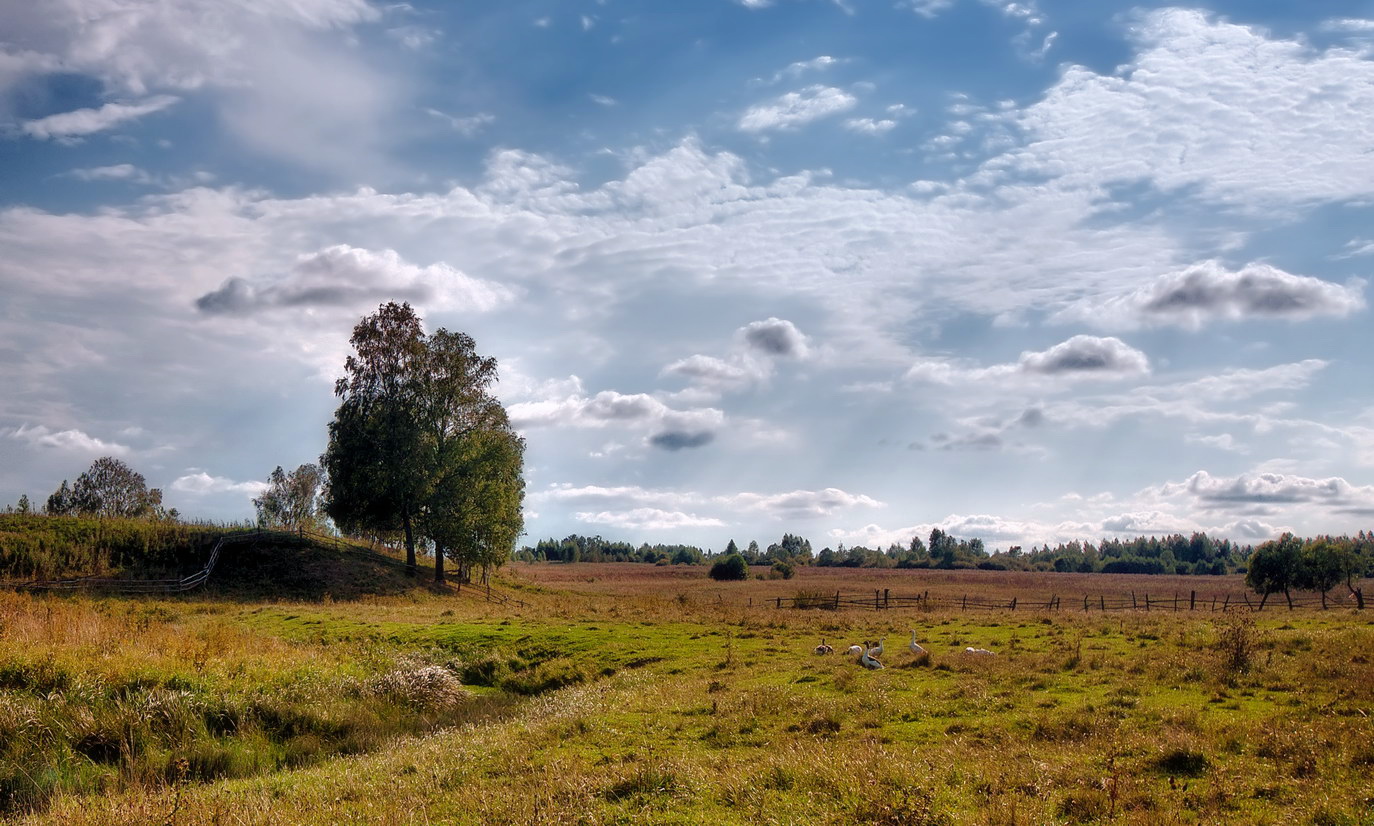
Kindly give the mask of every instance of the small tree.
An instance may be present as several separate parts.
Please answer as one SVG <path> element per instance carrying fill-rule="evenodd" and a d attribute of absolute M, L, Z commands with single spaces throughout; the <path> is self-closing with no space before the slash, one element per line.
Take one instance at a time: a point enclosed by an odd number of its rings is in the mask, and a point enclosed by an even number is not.
<path fill-rule="evenodd" d="M 1296 586 L 1301 562 L 1302 541 L 1286 531 L 1278 540 L 1270 540 L 1257 547 L 1249 558 L 1245 584 L 1261 595 L 1261 609 L 1270 594 L 1281 592 L 1285 595 L 1289 608 L 1292 609 L 1291 589 Z"/>
<path fill-rule="evenodd" d="M 76 511 L 75 502 L 71 488 L 68 482 L 65 478 L 58 489 L 48 497 L 45 507 L 45 512 L 52 516 L 67 516 L 74 515 Z"/>
<path fill-rule="evenodd" d="M 293 530 L 319 527 L 319 518 L 317 504 L 322 482 L 322 470 L 316 465 L 307 463 L 299 466 L 288 474 L 278 465 L 269 476 L 269 486 L 261 496 L 252 500 L 257 512 L 257 523 L 263 528 Z"/>
<path fill-rule="evenodd" d="M 748 578 L 748 566 L 744 558 L 738 554 L 730 554 L 714 564 L 709 571 L 709 576 L 713 579 L 719 581 L 727 581 L 744 580 Z"/>
<path fill-rule="evenodd" d="M 21 495 L 15 507 L 15 512 L 20 515 L 28 515 L 32 513 L 32 507 L 29 499 L 26 494 L 21 494 Z"/>
<path fill-rule="evenodd" d="M 108 456 L 96 459 L 69 489 L 64 479 L 61 487 L 48 499 L 48 513 L 56 515 L 78 514 L 105 517 L 142 518 L 162 516 L 162 493 L 160 489 L 148 489 L 144 477 L 120 460 Z"/>
<path fill-rule="evenodd" d="M 1295 583 L 1299 588 L 1320 591 L 1323 609 L 1327 609 L 1327 594 L 1329 590 L 1342 582 L 1350 579 L 1350 572 L 1358 567 L 1358 560 L 1348 540 L 1344 542 L 1327 538 L 1317 538 L 1306 545 L 1301 551 Z"/>

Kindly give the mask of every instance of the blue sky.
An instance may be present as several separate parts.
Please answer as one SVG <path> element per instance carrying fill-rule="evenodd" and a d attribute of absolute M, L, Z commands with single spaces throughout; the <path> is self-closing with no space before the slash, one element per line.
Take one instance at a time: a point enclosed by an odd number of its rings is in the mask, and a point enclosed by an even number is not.
<path fill-rule="evenodd" d="M 102 454 L 126 459 L 187 516 L 245 519 L 269 471 L 319 456 L 351 325 L 384 300 L 411 300 L 429 325 L 465 330 L 501 364 L 501 395 L 527 440 L 527 539 L 578 533 L 715 547 L 798 532 L 820 545 L 901 542 L 938 526 L 991 547 L 1202 529 L 1252 543 L 1282 531 L 1349 532 L 1374 526 L 1374 402 L 1367 282 L 1374 244 L 1374 2 L 1151 4 L 986 0 L 733 0 L 380 4 L 361 0 L 44 0 L 0 13 L 0 502 L 42 498 Z"/>

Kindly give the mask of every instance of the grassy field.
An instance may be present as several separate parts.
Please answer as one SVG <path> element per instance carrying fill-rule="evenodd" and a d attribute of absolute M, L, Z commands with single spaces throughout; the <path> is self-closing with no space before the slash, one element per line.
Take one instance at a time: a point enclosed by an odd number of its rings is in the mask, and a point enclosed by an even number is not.
<path fill-rule="evenodd" d="M 804 571 L 795 579 L 713 584 L 699 567 L 516 566 L 501 584 L 529 603 L 513 610 L 435 589 L 343 600 L 58 598 L 0 593 L 0 814 L 24 823 L 877 823 L 900 824 L 1179 823 L 1374 824 L 1374 615 L 1347 610 L 1239 613 L 779 611 L 759 605 L 802 588 L 996 588 L 1059 593 L 1067 603 L 1077 587 L 1202 590 L 1213 578 L 1087 577 L 971 572 Z M 822 637 L 837 647 L 883 637 L 887 669 L 867 672 L 849 658 L 811 653 Z M 931 655 L 919 659 L 904 648 L 912 628 Z M 966 646 L 992 649 L 996 657 L 967 656 Z"/>

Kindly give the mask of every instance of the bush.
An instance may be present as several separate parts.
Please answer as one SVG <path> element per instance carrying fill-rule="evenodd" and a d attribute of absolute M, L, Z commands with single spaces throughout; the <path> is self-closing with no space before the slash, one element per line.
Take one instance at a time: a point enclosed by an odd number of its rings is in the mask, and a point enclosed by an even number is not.
<path fill-rule="evenodd" d="M 719 581 L 746 580 L 749 574 L 747 564 L 740 554 L 731 554 L 712 565 L 708 575 L 713 579 Z"/>
<path fill-rule="evenodd" d="M 794 575 L 795 571 L 793 565 L 787 562 L 778 561 L 774 563 L 772 567 L 772 573 L 784 579 L 791 579 Z"/>

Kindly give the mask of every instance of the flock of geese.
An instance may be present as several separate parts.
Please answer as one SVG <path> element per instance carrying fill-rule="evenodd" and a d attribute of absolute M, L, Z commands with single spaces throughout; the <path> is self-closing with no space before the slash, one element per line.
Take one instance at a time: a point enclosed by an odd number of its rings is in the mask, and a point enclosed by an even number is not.
<path fill-rule="evenodd" d="M 857 662 L 865 668 L 874 670 L 886 668 L 878 659 L 885 651 L 882 638 L 875 643 L 866 642 L 861 645 L 857 644 L 849 646 L 844 653 L 848 656 L 858 656 Z M 915 656 L 928 656 L 928 651 L 917 642 L 915 629 L 912 629 L 908 649 Z M 982 648 L 966 647 L 963 653 L 976 656 L 995 656 L 995 652 Z M 815 655 L 827 655 L 835 653 L 835 649 L 823 640 L 814 650 Z"/>

